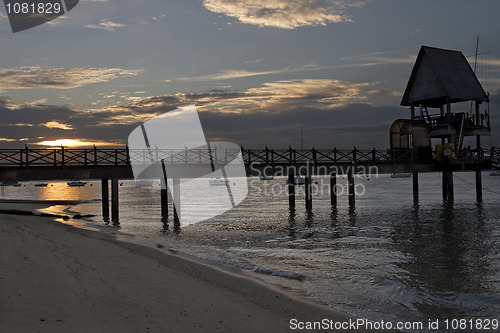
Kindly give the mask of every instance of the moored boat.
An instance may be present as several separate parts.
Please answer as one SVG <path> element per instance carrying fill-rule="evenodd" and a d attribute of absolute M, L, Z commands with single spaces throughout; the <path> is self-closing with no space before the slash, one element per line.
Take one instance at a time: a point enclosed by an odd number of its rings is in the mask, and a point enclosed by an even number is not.
<path fill-rule="evenodd" d="M 305 183 L 305 178 L 302 176 L 298 174 L 297 173 L 294 177 L 294 185 L 304 185 Z M 288 178 L 286 183 L 289 184 L 288 180 Z"/>
<path fill-rule="evenodd" d="M 15 181 L 6 180 L 8 181 L 2 181 L 0 184 L 0 186 L 8 186 L 19 187 L 21 186 L 21 182 L 20 184 L 19 182 L 14 180 Z"/>
<path fill-rule="evenodd" d="M 68 186 L 73 187 L 81 187 L 86 185 L 86 182 L 83 182 L 78 179 L 73 179 L 67 182 L 67 184 Z"/>
<path fill-rule="evenodd" d="M 226 180 L 219 177 L 212 179 L 209 180 L 209 184 L 211 185 L 218 186 L 227 185 L 227 181 Z"/>
<path fill-rule="evenodd" d="M 396 172 L 391 174 L 391 178 L 411 178 L 412 176 L 412 174 L 408 172 Z"/>

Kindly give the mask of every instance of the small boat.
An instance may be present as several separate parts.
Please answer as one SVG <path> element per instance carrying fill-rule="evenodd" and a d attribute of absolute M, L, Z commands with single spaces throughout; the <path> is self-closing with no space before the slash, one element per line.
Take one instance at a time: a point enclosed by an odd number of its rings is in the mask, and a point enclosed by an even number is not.
<path fill-rule="evenodd" d="M 262 175 L 260 177 L 261 180 L 274 180 L 274 176 L 270 176 Z"/>
<path fill-rule="evenodd" d="M 500 170 L 493 170 L 488 174 L 491 176 L 500 176 Z"/>
<path fill-rule="evenodd" d="M 37 183 L 33 185 L 36 187 L 47 187 L 48 183 L 43 182 L 41 183 Z"/>
<path fill-rule="evenodd" d="M 412 173 L 406 172 L 396 172 L 398 173 L 393 173 L 391 174 L 391 178 L 410 178 L 412 177 Z"/>
<path fill-rule="evenodd" d="M 86 182 L 83 182 L 78 179 L 74 179 L 67 182 L 67 184 L 68 186 L 73 187 L 81 187 L 86 185 Z"/>
<path fill-rule="evenodd" d="M 297 173 L 294 177 L 294 185 L 304 185 L 305 183 L 305 178 L 302 176 L 298 174 Z M 288 180 L 288 178 L 286 183 L 289 184 Z"/>
<path fill-rule="evenodd" d="M 140 187 L 149 187 L 153 186 L 153 180 L 147 179 L 140 179 L 136 180 L 136 185 Z"/>
<path fill-rule="evenodd" d="M 223 179 L 222 179 L 219 177 L 212 179 L 209 180 L 209 184 L 212 185 L 216 186 L 227 185 L 227 180 Z"/>
<path fill-rule="evenodd" d="M 0 186 L 7 186 L 20 187 L 21 185 L 22 184 L 17 181 L 2 181 L 2 184 L 1 182 Z"/>

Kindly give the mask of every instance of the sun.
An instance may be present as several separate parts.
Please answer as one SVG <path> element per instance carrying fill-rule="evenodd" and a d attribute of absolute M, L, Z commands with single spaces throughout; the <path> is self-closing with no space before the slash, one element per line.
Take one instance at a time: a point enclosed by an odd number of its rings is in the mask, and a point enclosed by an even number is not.
<path fill-rule="evenodd" d="M 106 146 L 116 146 L 121 144 L 101 141 L 87 141 L 76 139 L 57 139 L 59 140 L 45 141 L 40 142 L 37 144 L 41 145 L 53 147 L 62 147 L 60 146 L 72 148 L 79 147 L 90 147 L 95 145 Z"/>

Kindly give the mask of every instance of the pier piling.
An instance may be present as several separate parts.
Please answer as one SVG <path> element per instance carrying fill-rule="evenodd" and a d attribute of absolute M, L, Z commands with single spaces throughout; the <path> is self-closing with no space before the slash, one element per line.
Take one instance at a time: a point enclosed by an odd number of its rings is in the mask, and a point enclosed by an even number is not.
<path fill-rule="evenodd" d="M 291 171 L 289 171 L 288 176 L 288 189 L 289 203 L 289 207 L 290 209 L 294 209 L 295 207 L 295 176 L 293 172 Z"/>
<path fill-rule="evenodd" d="M 337 183 L 336 175 L 335 173 L 331 173 L 330 176 L 330 197 L 332 209 L 337 207 L 337 200 L 336 181 Z"/>
<path fill-rule="evenodd" d="M 443 200 L 448 201 L 452 201 L 454 200 L 454 196 L 453 175 L 453 171 L 451 170 L 443 170 L 442 175 L 442 182 Z"/>
<path fill-rule="evenodd" d="M 413 197 L 414 203 L 418 203 L 419 201 L 419 185 L 418 172 L 414 171 L 412 172 L 413 190 Z"/>
<path fill-rule="evenodd" d="M 102 180 L 101 178 L 102 201 L 102 210 L 103 218 L 104 222 L 109 222 L 109 181 L 107 178 L 103 178 Z"/>
<path fill-rule="evenodd" d="M 167 221 L 168 223 L 168 192 L 167 185 L 164 178 L 162 178 L 161 181 L 161 202 L 161 212 L 162 222 L 166 223 Z"/>
<path fill-rule="evenodd" d="M 312 201 L 311 182 L 311 176 L 309 175 L 308 174 L 305 178 L 305 207 L 308 211 L 312 210 Z"/>
<path fill-rule="evenodd" d="M 174 209 L 174 228 L 180 226 L 181 209 L 180 208 L 180 178 L 174 177 L 173 182 L 173 189 Z"/>
<path fill-rule="evenodd" d="M 348 174 L 348 189 L 349 203 L 349 207 L 353 208 L 355 205 L 355 184 L 353 174 L 354 173 L 350 172 Z"/>
<path fill-rule="evenodd" d="M 482 202 L 482 179 L 481 170 L 475 170 L 476 188 L 476 199 L 478 203 Z"/>
<path fill-rule="evenodd" d="M 113 224 L 115 225 L 119 224 L 119 212 L 118 191 L 118 179 L 116 178 L 112 178 L 111 181 L 112 202 L 111 209 L 111 216 Z"/>

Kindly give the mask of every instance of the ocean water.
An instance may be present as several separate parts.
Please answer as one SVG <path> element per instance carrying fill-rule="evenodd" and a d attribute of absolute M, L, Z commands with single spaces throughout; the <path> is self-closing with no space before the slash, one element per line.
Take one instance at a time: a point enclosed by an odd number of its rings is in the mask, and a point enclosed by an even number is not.
<path fill-rule="evenodd" d="M 420 197 L 418 206 L 413 203 L 411 178 L 393 179 L 386 175 L 356 178 L 357 194 L 355 208 L 349 208 L 346 194 L 339 195 L 337 209 L 331 209 L 327 178 L 313 177 L 315 184 L 312 213 L 305 210 L 303 190 L 297 188 L 296 210 L 290 211 L 283 178 L 267 181 L 249 178 L 249 196 L 234 209 L 204 222 L 174 228 L 171 217 L 167 226 L 161 223 L 158 182 L 149 188 L 138 188 L 133 181 L 123 181 L 119 187 L 120 226 L 112 226 L 101 221 L 100 181 L 91 181 L 83 188 L 70 188 L 63 182 L 49 182 L 48 188 L 35 187 L 29 181 L 18 188 L 0 186 L 0 199 L 47 200 L 79 200 L 77 205 L 54 205 L 44 211 L 69 215 L 92 214 L 97 216 L 85 220 L 85 225 L 107 232 L 119 233 L 125 239 L 142 239 L 204 259 L 255 271 L 266 281 L 306 292 L 338 309 L 376 322 L 407 323 L 406 332 L 496 332 L 494 320 L 500 320 L 500 177 L 490 177 L 487 172 L 483 172 L 483 204 L 475 204 L 474 173 L 454 173 L 455 200 L 444 204 L 441 194 L 441 173 L 423 173 L 419 175 Z M 338 177 L 339 191 L 346 190 L 347 179 Z M 207 188 L 207 202 L 210 207 L 210 191 L 224 190 L 218 187 Z M 429 328 L 429 322 L 439 321 L 439 329 Z M 410 329 L 412 323 L 422 323 L 422 328 Z M 491 329 L 480 331 L 478 322 Z"/>

